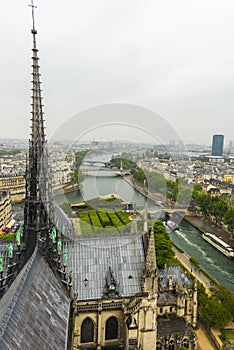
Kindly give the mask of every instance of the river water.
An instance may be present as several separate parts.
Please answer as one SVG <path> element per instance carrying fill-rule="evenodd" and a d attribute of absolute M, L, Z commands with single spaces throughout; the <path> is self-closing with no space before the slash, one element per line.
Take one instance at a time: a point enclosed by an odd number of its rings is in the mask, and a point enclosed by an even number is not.
<path fill-rule="evenodd" d="M 119 176 L 111 176 L 111 172 L 109 176 L 105 172 L 106 176 L 97 176 L 99 177 L 91 176 L 86 176 L 83 183 L 80 191 L 76 191 L 68 193 L 64 196 L 58 196 L 57 200 L 60 204 L 66 198 L 67 202 L 72 203 L 76 203 L 103 196 L 110 194 L 116 194 L 125 201 L 129 203 L 131 202 L 135 203 L 138 208 L 151 207 L 155 204 L 150 200 L 149 200 L 140 193 L 135 190 L 132 186 L 125 181 Z"/>
<path fill-rule="evenodd" d="M 234 292 L 234 285 L 233 281 L 234 271 L 234 260 L 231 260 L 225 256 L 205 241 L 202 238 L 201 232 L 184 220 L 180 224 L 180 231 L 170 233 L 170 239 L 174 242 L 184 251 L 192 257 L 197 258 L 203 268 L 213 276 L 222 284 Z M 137 208 L 145 208 L 154 206 L 153 202 L 146 198 L 120 177 L 117 177 L 106 174 L 106 176 L 87 176 L 85 177 L 81 191 L 76 191 L 69 193 L 64 196 L 57 196 L 57 202 L 60 203 L 66 201 L 70 203 L 76 203 L 89 200 L 89 199 L 114 193 L 118 195 L 127 202 L 134 202 Z"/>
<path fill-rule="evenodd" d="M 197 258 L 203 268 L 216 278 L 216 280 L 234 292 L 234 284 L 233 280 L 234 274 L 234 260 L 232 260 L 227 257 L 220 252 L 203 239 L 200 231 L 192 226 L 187 221 L 183 220 L 180 225 L 180 231 L 170 233 L 170 239 L 174 242 L 182 249 L 188 254 L 192 257 Z"/>

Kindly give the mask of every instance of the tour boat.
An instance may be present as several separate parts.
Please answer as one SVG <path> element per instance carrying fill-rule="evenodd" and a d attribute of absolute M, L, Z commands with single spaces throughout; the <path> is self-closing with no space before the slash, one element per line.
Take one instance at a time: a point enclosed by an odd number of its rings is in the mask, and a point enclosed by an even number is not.
<path fill-rule="evenodd" d="M 202 238 L 205 240 L 217 249 L 222 253 L 228 257 L 233 258 L 234 258 L 234 249 L 228 244 L 213 234 L 207 232 L 202 234 Z"/>
<path fill-rule="evenodd" d="M 179 226 L 174 222 L 170 220 L 166 221 L 164 221 L 164 226 L 169 229 L 169 230 L 173 232 L 179 230 L 180 230 Z"/>

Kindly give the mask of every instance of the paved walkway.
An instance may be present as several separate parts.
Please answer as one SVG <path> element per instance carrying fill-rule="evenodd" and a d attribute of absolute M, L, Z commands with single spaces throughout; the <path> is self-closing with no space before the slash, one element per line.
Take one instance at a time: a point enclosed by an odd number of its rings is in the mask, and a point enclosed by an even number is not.
<path fill-rule="evenodd" d="M 203 284 L 206 289 L 206 292 L 209 296 L 210 293 L 209 288 L 213 283 L 202 271 L 197 268 L 194 268 L 194 266 L 190 261 L 190 256 L 185 253 L 181 253 L 174 245 L 173 249 L 178 259 L 183 265 L 193 276 L 194 277 Z M 197 336 L 197 340 L 201 350 L 216 350 L 216 349 L 210 341 L 203 326 L 199 324 L 199 329 L 195 331 Z M 221 348 L 222 344 L 222 343 L 219 337 L 220 332 L 217 330 L 212 329 L 212 332 L 215 337 Z"/>
<path fill-rule="evenodd" d="M 209 287 L 213 285 L 213 282 L 198 268 L 193 266 L 195 265 L 190 262 L 190 257 L 189 255 L 185 253 L 181 253 L 174 245 L 173 248 L 173 249 L 178 259 L 185 267 L 197 280 L 203 284 L 206 289 L 206 291 L 209 295 Z"/>
<path fill-rule="evenodd" d="M 201 349 L 202 350 L 216 350 L 216 349 L 211 343 L 208 337 L 207 337 L 205 329 L 200 325 L 198 330 L 195 331 L 197 336 L 197 340 L 198 344 Z"/>

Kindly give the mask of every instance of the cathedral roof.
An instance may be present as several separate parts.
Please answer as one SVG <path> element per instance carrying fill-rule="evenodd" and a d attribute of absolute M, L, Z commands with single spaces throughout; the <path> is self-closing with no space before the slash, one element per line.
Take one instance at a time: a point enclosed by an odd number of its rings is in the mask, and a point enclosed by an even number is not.
<path fill-rule="evenodd" d="M 67 349 L 68 327 L 69 320 L 70 302 L 69 298 L 61 287 L 61 285 L 39 251 L 36 249 L 32 256 L 18 275 L 6 293 L 5 293 L 0 301 L 0 346 L 1 350 L 14 349 L 32 349 L 37 350 L 48 349 Z"/>
<path fill-rule="evenodd" d="M 101 299 L 103 296 L 107 273 L 109 268 L 111 268 L 118 289 L 119 295 L 123 297 L 135 295 L 137 293 L 141 293 L 141 279 L 145 263 L 145 257 L 142 238 L 141 234 L 121 234 L 117 235 L 103 235 L 81 236 L 74 241 L 68 249 L 68 265 L 73 267 L 73 291 L 78 294 L 78 300 L 92 300 Z"/>
<path fill-rule="evenodd" d="M 158 278 L 159 284 L 162 288 L 167 288 L 169 283 L 169 279 L 171 275 L 172 278 L 172 285 L 175 286 L 176 284 L 180 285 L 180 284 L 189 286 L 191 283 L 184 271 L 181 268 L 178 264 L 173 264 L 166 268 L 165 268 L 159 272 Z"/>
<path fill-rule="evenodd" d="M 188 326 L 186 323 L 185 319 L 174 314 L 169 314 L 160 316 L 157 317 L 158 329 L 157 328 L 158 336 L 159 337 L 169 335 L 173 333 L 183 333 L 187 331 L 188 331 Z"/>
<path fill-rule="evenodd" d="M 61 208 L 55 200 L 53 203 L 56 220 L 58 223 L 58 227 L 57 227 L 59 231 L 64 231 L 65 236 L 70 237 L 70 238 L 74 235 L 74 231 L 73 227 L 72 222 L 68 216 L 66 214 Z"/>
<path fill-rule="evenodd" d="M 174 293 L 167 291 L 162 292 L 158 291 L 158 304 L 166 304 L 175 303 L 176 301 L 176 297 Z"/>
<path fill-rule="evenodd" d="M 9 260 L 8 255 L 8 250 L 9 242 L 5 241 L 0 241 L 0 256 L 2 257 L 2 261 L 3 265 L 2 266 L 3 270 L 2 274 L 2 278 L 5 278 L 7 276 Z M 12 245 L 14 253 L 17 249 L 16 245 L 13 241 Z"/>

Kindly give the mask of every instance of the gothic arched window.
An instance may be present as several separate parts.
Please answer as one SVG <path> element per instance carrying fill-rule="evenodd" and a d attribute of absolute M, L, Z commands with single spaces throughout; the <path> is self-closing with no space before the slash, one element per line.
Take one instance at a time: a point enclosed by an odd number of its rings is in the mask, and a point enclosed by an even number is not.
<path fill-rule="evenodd" d="M 162 350 L 162 346 L 160 342 L 158 341 L 156 344 L 156 350 Z"/>
<path fill-rule="evenodd" d="M 168 350 L 175 350 L 175 347 L 174 342 L 172 339 L 169 343 Z"/>
<path fill-rule="evenodd" d="M 118 338 L 118 322 L 116 318 L 117 317 L 111 317 L 107 320 L 105 330 L 105 339 L 107 340 L 114 339 Z"/>
<path fill-rule="evenodd" d="M 189 348 L 189 346 L 188 339 L 184 339 L 182 343 L 183 347 L 188 348 Z"/>
<path fill-rule="evenodd" d="M 93 342 L 94 340 L 94 324 L 92 320 L 88 317 L 82 322 L 81 329 L 81 343 Z"/>

